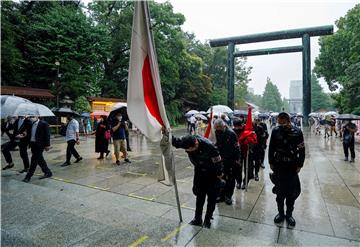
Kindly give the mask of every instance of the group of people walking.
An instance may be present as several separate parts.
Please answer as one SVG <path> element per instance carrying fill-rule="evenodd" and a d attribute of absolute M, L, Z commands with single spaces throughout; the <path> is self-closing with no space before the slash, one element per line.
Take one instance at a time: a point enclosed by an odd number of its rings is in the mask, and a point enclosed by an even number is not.
<path fill-rule="evenodd" d="M 1 150 L 7 163 L 3 170 L 14 168 L 11 152 L 18 146 L 24 167 L 19 173 L 26 173 L 23 182 L 29 182 L 35 171 L 38 164 L 44 173 L 39 179 L 52 177 L 52 173 L 49 168 L 43 156 L 43 150 L 48 151 L 50 148 L 50 132 L 48 123 L 42 120 L 37 116 L 28 117 L 20 116 L 16 118 L 9 118 L 7 122 L 2 125 L 2 134 L 6 134 L 9 138 L 8 142 L 1 145 Z M 116 160 L 115 164 L 120 165 L 120 151 L 126 163 L 131 163 L 128 157 L 128 153 L 131 149 L 129 143 L 129 137 L 128 124 L 119 112 L 109 124 L 106 116 L 101 116 L 97 123 L 96 130 L 90 134 L 95 134 L 95 152 L 100 154 L 99 160 L 103 159 L 109 155 L 110 151 L 108 146 L 111 138 L 113 141 L 114 149 L 114 153 Z M 66 160 L 61 166 L 65 167 L 72 165 L 71 160 L 73 155 L 75 159 L 74 164 L 84 160 L 76 149 L 76 145 L 80 145 L 79 127 L 79 123 L 72 115 L 68 115 L 64 133 L 67 144 L 66 155 Z M 32 155 L 30 163 L 27 150 L 31 148 Z"/>
<path fill-rule="evenodd" d="M 264 167 L 264 163 L 265 152 L 268 135 L 267 126 L 259 120 L 255 120 L 253 128 L 256 134 L 258 140 L 256 144 L 248 145 L 241 145 L 239 138 L 245 126 L 245 120 L 235 118 L 233 121 L 234 128 L 233 129 L 221 119 L 216 119 L 213 124 L 215 129 L 216 139 L 214 143 L 207 139 L 199 135 L 187 135 L 180 138 L 173 136 L 172 143 L 174 147 L 185 149 L 194 167 L 193 193 L 196 197 L 196 204 L 195 217 L 189 224 L 201 226 L 210 227 L 213 214 L 216 204 L 224 201 L 228 206 L 233 203 L 232 197 L 237 183 L 237 188 L 245 188 L 248 181 L 242 179 L 243 171 L 248 173 L 248 178 L 251 179 L 259 180 L 258 174 L 260 167 Z M 274 184 L 273 192 L 277 195 L 276 200 L 278 207 L 278 213 L 274 219 L 275 224 L 286 220 L 290 226 L 295 226 L 296 222 L 292 215 L 294 208 L 294 204 L 301 191 L 298 173 L 303 165 L 305 158 L 305 148 L 302 131 L 297 127 L 292 125 L 289 114 L 284 112 L 279 114 L 278 119 L 278 126 L 274 128 L 270 139 L 269 152 L 269 164 L 273 172 L 271 178 Z M 202 215 L 203 207 L 207 196 L 207 207 L 205 217 L 203 222 Z M 245 170 L 245 162 L 247 155 L 249 160 L 248 171 Z M 286 203 L 286 213 L 284 209 L 284 203 Z"/>

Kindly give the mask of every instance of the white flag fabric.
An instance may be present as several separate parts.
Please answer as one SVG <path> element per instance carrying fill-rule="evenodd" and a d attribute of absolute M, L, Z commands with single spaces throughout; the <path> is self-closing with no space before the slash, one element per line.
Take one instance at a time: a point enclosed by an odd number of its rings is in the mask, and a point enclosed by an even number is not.
<path fill-rule="evenodd" d="M 162 140 L 161 143 L 162 156 L 158 180 L 163 182 L 169 185 L 173 184 L 172 180 L 173 176 L 173 157 L 171 141 L 171 133 L 169 138 L 163 138 L 161 130 L 164 126 L 169 133 L 170 127 L 166 114 L 162 93 L 158 65 L 151 32 L 150 27 L 148 4 L 146 1 L 134 1 L 135 8 L 134 11 L 132 31 L 128 84 L 127 101 L 127 110 L 129 118 L 134 125 L 148 138 L 154 142 Z"/>
<path fill-rule="evenodd" d="M 148 138 L 152 141 L 160 141 L 162 137 L 161 129 L 163 125 L 166 129 L 170 128 L 165 109 L 163 100 L 158 65 L 153 43 L 152 36 L 150 29 L 148 6 L 146 1 L 136 1 L 133 19 L 130 58 L 127 98 L 128 109 L 128 115 L 132 123 Z"/>

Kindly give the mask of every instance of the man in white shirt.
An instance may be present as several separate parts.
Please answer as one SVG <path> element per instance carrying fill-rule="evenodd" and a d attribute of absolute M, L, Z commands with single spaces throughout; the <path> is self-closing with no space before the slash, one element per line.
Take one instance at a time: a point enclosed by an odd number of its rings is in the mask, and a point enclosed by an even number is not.
<path fill-rule="evenodd" d="M 193 114 L 190 118 L 190 134 L 195 134 L 196 126 L 196 119 Z"/>
<path fill-rule="evenodd" d="M 72 115 L 68 115 L 68 123 L 66 131 L 66 139 L 67 143 L 66 160 L 61 166 L 67 166 L 71 165 L 70 159 L 73 154 L 76 159 L 77 160 L 73 163 L 77 163 L 82 160 L 82 158 L 78 153 L 75 148 L 75 144 L 80 144 L 79 137 L 79 125 L 78 120 L 74 119 Z"/>

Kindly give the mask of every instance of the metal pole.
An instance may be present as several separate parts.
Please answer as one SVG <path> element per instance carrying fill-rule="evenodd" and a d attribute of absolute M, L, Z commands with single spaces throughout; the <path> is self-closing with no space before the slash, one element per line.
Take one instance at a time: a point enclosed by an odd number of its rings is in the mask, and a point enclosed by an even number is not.
<path fill-rule="evenodd" d="M 227 83 L 228 89 L 228 98 L 227 103 L 228 101 L 228 107 L 231 107 L 229 108 L 234 109 L 234 66 L 234 51 L 235 47 L 234 43 L 229 43 L 228 48 L 228 58 L 227 75 L 228 79 Z"/>
<path fill-rule="evenodd" d="M 175 173 L 175 167 L 173 170 L 173 180 L 175 192 L 177 204 L 177 206 L 179 217 L 180 222 L 183 222 L 181 209 L 180 206 L 180 202 L 178 192 L 177 183 Z"/>
<path fill-rule="evenodd" d="M 304 126 L 308 126 L 308 115 L 310 114 L 311 110 L 311 67 L 310 46 L 310 38 L 309 34 L 304 34 L 302 38 L 303 50 L 303 100 L 303 104 Z"/>
<path fill-rule="evenodd" d="M 245 190 L 247 193 L 248 185 L 248 177 L 249 169 L 248 171 L 249 167 L 248 165 L 249 163 L 249 145 L 247 145 L 247 150 L 246 163 L 246 167 L 245 182 L 246 182 L 245 186 Z"/>

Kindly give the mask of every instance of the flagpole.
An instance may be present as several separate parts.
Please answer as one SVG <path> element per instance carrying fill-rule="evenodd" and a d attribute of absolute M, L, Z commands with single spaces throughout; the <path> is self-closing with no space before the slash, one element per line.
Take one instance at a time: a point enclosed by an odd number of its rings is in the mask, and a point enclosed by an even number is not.
<path fill-rule="evenodd" d="M 249 145 L 247 145 L 247 152 L 246 163 L 246 167 L 245 182 L 245 190 L 247 193 L 248 185 L 248 180 L 249 168 L 249 164 L 248 166 L 249 162 Z"/>
<path fill-rule="evenodd" d="M 172 164 L 171 165 L 173 168 L 173 173 L 172 175 L 175 192 L 176 202 L 177 202 L 177 206 L 179 217 L 179 221 L 182 222 L 183 222 L 181 209 L 179 197 L 178 192 L 177 183 L 175 173 L 175 167 L 173 163 L 173 157 L 171 160 Z M 144 5 L 146 9 L 145 14 L 146 15 L 150 31 L 150 35 L 152 40 L 153 50 L 156 51 L 155 48 L 155 43 L 152 31 L 152 28 L 150 18 L 150 12 L 149 7 L 147 1 L 144 1 Z M 170 126 L 168 126 L 169 128 L 169 142 L 171 142 L 171 138 L 172 138 Z M 156 52 L 154 52 L 154 56 L 156 57 Z M 164 158 L 162 154 L 162 162 Z"/>

